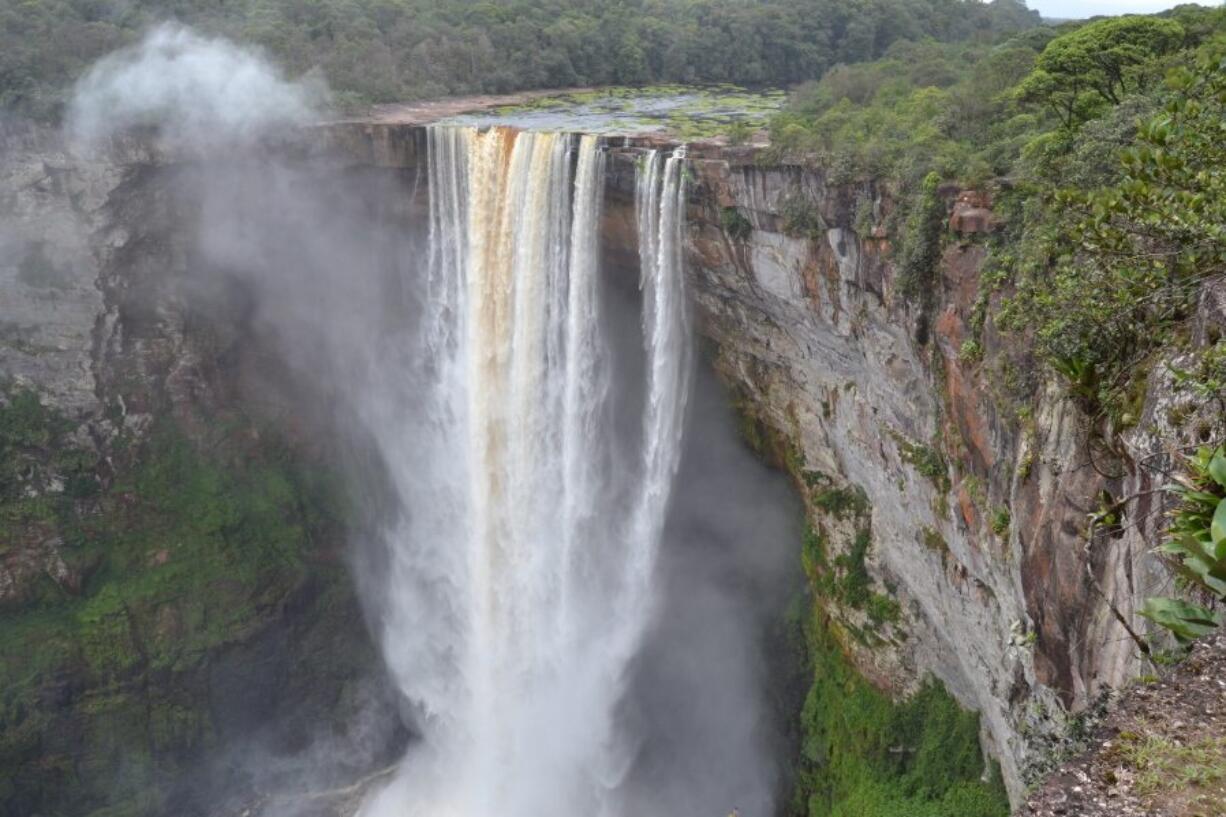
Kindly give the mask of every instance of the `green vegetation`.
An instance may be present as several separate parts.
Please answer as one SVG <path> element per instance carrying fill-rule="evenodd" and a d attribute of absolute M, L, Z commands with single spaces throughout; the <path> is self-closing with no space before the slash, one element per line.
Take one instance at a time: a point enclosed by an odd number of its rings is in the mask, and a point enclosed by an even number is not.
<path fill-rule="evenodd" d="M 945 492 L 950 490 L 951 484 L 948 472 L 948 466 L 944 457 L 936 446 L 928 446 L 915 443 L 898 434 L 892 434 L 899 447 L 900 456 L 903 462 L 912 466 L 923 476 L 930 480 L 940 491 Z"/>
<path fill-rule="evenodd" d="M 108 802 L 119 814 L 156 812 L 161 782 L 215 740 L 206 685 L 222 648 L 247 640 L 271 625 L 288 602 L 320 608 L 353 606 L 343 566 L 318 561 L 319 549 L 339 532 L 345 513 L 339 490 L 327 473 L 298 459 L 277 436 L 240 421 L 195 428 L 191 439 L 170 422 L 160 423 L 140 446 L 115 459 L 133 461 L 104 483 L 94 474 L 94 457 L 74 442 L 72 424 L 43 406 L 33 391 L 10 391 L 0 413 L 0 540 L 7 545 L 54 540 L 73 580 L 37 579 L 36 593 L 0 612 L 0 812 L 87 814 Z M 361 621 L 355 610 L 319 618 L 301 637 L 317 645 L 308 659 L 317 664 L 294 683 L 328 677 L 341 684 L 375 660 L 358 622 L 353 633 L 329 635 L 325 630 Z"/>
<path fill-rule="evenodd" d="M 949 546 L 943 535 L 935 529 L 930 527 L 924 527 L 921 531 L 921 541 L 926 548 L 940 554 L 943 560 L 949 555 Z"/>
<path fill-rule="evenodd" d="M 743 142 L 756 131 L 765 128 L 771 116 L 779 110 L 786 98 L 785 92 L 778 90 L 751 91 L 734 85 L 722 84 L 713 86 L 654 85 L 635 87 L 617 86 L 539 96 L 520 103 L 500 106 L 492 110 L 462 114 L 448 118 L 446 122 L 482 127 L 500 123 L 526 128 L 565 130 L 579 128 L 586 132 L 620 134 L 643 131 L 662 131 L 682 140 L 707 139 L 726 135 L 731 144 Z"/>
<path fill-rule="evenodd" d="M 899 258 L 898 277 L 900 289 L 903 296 L 910 299 L 918 299 L 926 308 L 930 306 L 937 290 L 935 278 L 940 255 L 947 214 L 944 201 L 937 195 L 941 177 L 933 170 L 927 174 L 908 216 Z"/>
<path fill-rule="evenodd" d="M 859 485 L 847 487 L 828 487 L 815 490 L 812 496 L 813 503 L 816 508 L 839 519 L 867 514 L 870 507 L 867 495 L 863 488 Z"/>
<path fill-rule="evenodd" d="M 979 362 L 983 356 L 983 348 L 979 341 L 973 338 L 969 338 L 961 344 L 959 351 L 959 361 L 964 365 L 973 365 Z"/>
<path fill-rule="evenodd" d="M 820 527 L 806 526 L 802 542 L 801 563 L 806 576 L 819 597 L 828 601 L 834 601 L 851 608 L 865 611 L 872 623 L 878 627 L 887 623 L 897 623 L 901 617 L 901 607 L 891 595 L 877 592 L 873 588 L 866 562 L 872 543 L 871 531 L 866 522 L 857 530 L 848 552 L 837 555 L 832 561 L 828 556 L 826 536 Z"/>
<path fill-rule="evenodd" d="M 463 0 L 327 0 L 306 5 L 288 0 L 246 0 L 234 3 L 157 0 L 136 5 L 107 0 L 35 0 L 0 7 L 0 107 L 41 116 L 55 115 L 72 80 L 101 55 L 132 40 L 153 22 L 172 19 L 261 48 L 294 76 L 317 66 L 345 103 L 387 102 L 453 94 L 507 92 L 521 89 L 671 82 L 782 86 L 816 78 L 832 65 L 876 58 L 895 40 L 929 37 L 958 42 L 1036 26 L 1039 16 L 1014 0 L 867 0 L 853 5 L 833 0 L 770 0 L 754 4 L 725 0 L 697 4 L 674 0 L 508 0 L 498 3 Z"/>
<path fill-rule="evenodd" d="M 1130 90 L 1144 90 L 1150 76 L 1145 67 L 1153 58 L 1176 50 L 1183 42 L 1184 30 L 1177 22 L 1151 17 L 1128 16 L 1101 21 L 1076 30 L 1051 42 L 1038 58 L 1035 69 L 1015 91 L 1022 101 L 1049 106 L 1065 127 L 1071 127 L 1092 117 L 1096 106 L 1118 105 Z"/>
<path fill-rule="evenodd" d="M 821 240 L 825 234 L 827 226 L 821 214 L 819 204 L 807 194 L 799 190 L 791 190 L 779 202 L 779 212 L 782 230 L 786 235 L 797 238 L 807 238 L 811 240 Z"/>
<path fill-rule="evenodd" d="M 1171 561 L 1183 583 L 1200 595 L 1226 602 L 1226 450 L 1203 448 L 1187 460 L 1187 475 L 1171 488 L 1181 501 L 1172 513 L 1167 540 L 1160 550 Z M 1172 633 L 1182 645 L 1216 629 L 1223 622 L 1223 616 L 1200 605 L 1173 598 L 1149 598 L 1140 612 Z"/>
<path fill-rule="evenodd" d="M 991 518 L 991 528 L 994 534 L 999 537 L 1005 537 L 1008 533 L 1011 522 L 1011 516 L 1008 509 L 1003 507 L 995 510 Z"/>
<path fill-rule="evenodd" d="M 736 146 L 745 144 L 754 136 L 755 128 L 750 123 L 739 120 L 728 125 L 725 131 L 729 144 Z"/>
<path fill-rule="evenodd" d="M 99 489 L 95 472 L 96 456 L 72 443 L 73 425 L 60 415 L 44 407 L 37 393 L 27 389 L 0 388 L 0 555 L 9 546 L 16 546 L 28 535 L 45 535 L 59 523 L 70 542 L 81 533 L 73 517 L 74 504 L 91 496 Z M 58 494 L 49 492 L 58 483 Z"/>
<path fill-rule="evenodd" d="M 835 567 L 839 568 L 837 582 L 834 586 L 834 595 L 845 604 L 854 608 L 864 608 L 869 601 L 872 583 L 866 564 L 867 555 L 872 543 L 871 531 L 866 527 L 858 530 L 847 553 L 839 554 L 834 560 Z"/>
<path fill-rule="evenodd" d="M 1226 271 L 1226 207 L 1220 194 L 1226 187 L 1226 149 L 1219 131 L 1226 108 L 1226 76 L 1216 43 L 1190 64 L 1171 68 L 1162 92 L 1150 97 L 1147 106 L 1155 111 L 1141 120 L 1132 139 L 1119 152 L 1119 162 L 1108 185 L 1090 191 L 1055 189 L 1047 196 L 1051 207 L 1062 215 L 1038 214 L 1028 226 L 1031 254 L 1018 265 L 1018 294 L 1005 313 L 1007 326 L 1037 325 L 1037 352 L 1067 379 L 1071 393 L 1092 413 L 1102 414 L 1120 425 L 1128 425 L 1127 413 L 1135 418 L 1136 380 L 1149 371 L 1145 363 L 1154 351 L 1178 338 L 1178 327 L 1190 314 L 1202 283 Z M 1083 136 L 1070 139 L 1081 150 Z"/>
<path fill-rule="evenodd" d="M 726 207 L 721 210 L 721 225 L 728 237 L 734 241 L 743 242 L 751 235 L 753 228 L 747 217 L 736 207 Z"/>
<path fill-rule="evenodd" d="M 986 764 L 980 748 L 978 716 L 964 710 L 934 681 L 927 682 L 913 697 L 897 703 L 862 679 L 844 655 L 835 636 L 835 625 L 824 618 L 818 603 L 802 626 L 806 664 L 811 668 L 812 681 L 801 712 L 802 746 L 791 812 L 806 817 L 1003 817 L 1010 812 L 999 770 L 993 766 L 984 783 Z"/>
<path fill-rule="evenodd" d="M 962 710 L 937 682 L 929 680 L 910 699 L 894 701 L 863 678 L 843 652 L 844 638 L 871 647 L 882 639 L 833 619 L 828 611 L 832 602 L 864 611 L 875 628 L 899 621 L 902 609 L 892 595 L 874 591 L 865 561 L 872 544 L 866 503 L 853 513 L 840 506 L 858 524 L 848 552 L 829 558 L 826 535 L 820 526 L 806 525 L 800 557 L 808 582 L 807 614 L 797 625 L 802 662 L 811 680 L 800 715 L 801 745 L 790 813 L 803 817 L 1004 817 L 1010 810 L 998 767 L 986 761 L 980 748 L 978 715 Z M 856 491 L 840 492 L 819 487 L 829 481 L 823 474 L 804 471 L 805 482 L 821 496 L 856 496 Z M 946 549 L 938 532 L 931 531 L 932 547 Z"/>
<path fill-rule="evenodd" d="M 1163 804 L 1184 799 L 1194 808 L 1188 813 L 1221 815 L 1226 794 L 1226 739 L 1214 736 L 1203 736 L 1190 741 L 1174 739 L 1156 734 L 1140 735 L 1135 732 L 1126 732 L 1121 734 L 1113 753 L 1136 777 L 1136 791 Z"/>
<path fill-rule="evenodd" d="M 923 181 L 930 171 L 939 178 L 978 182 L 1008 172 L 1028 133 L 1038 132 L 1039 123 L 1034 115 L 1017 111 L 1007 93 L 1029 73 L 1044 43 L 1053 35 L 1049 29 L 1036 29 L 1004 44 L 974 43 L 951 46 L 931 41 L 898 41 L 888 49 L 884 58 L 873 62 L 839 65 L 818 81 L 798 88 L 785 111 L 771 123 L 772 151 L 779 157 L 824 166 L 839 180 L 886 178 L 902 182 L 905 197 L 922 200 Z"/>

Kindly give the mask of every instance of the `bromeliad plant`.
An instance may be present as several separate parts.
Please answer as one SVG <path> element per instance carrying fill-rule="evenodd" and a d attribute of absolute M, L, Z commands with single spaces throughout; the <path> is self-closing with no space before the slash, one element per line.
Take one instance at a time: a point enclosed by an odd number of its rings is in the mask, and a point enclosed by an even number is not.
<path fill-rule="evenodd" d="M 1219 447 L 1214 450 L 1203 448 L 1187 460 L 1188 472 L 1171 489 L 1182 501 L 1172 513 L 1168 538 L 1159 550 L 1170 557 L 1178 573 L 1189 587 L 1226 602 L 1226 449 Z M 1140 613 L 1171 632 L 1182 645 L 1214 630 L 1223 623 L 1223 615 L 1202 606 L 1171 598 L 1149 598 Z"/>

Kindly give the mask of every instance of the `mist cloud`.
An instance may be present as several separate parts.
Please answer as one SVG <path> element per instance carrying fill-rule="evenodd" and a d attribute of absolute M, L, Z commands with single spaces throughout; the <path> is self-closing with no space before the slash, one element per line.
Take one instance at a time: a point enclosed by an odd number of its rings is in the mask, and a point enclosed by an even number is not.
<path fill-rule="evenodd" d="M 67 132 L 75 147 L 92 148 L 111 136 L 134 127 L 154 127 L 171 146 L 199 148 L 251 141 L 280 128 L 316 119 L 328 96 L 322 80 L 289 81 L 266 60 L 225 40 L 207 38 L 183 26 L 168 24 L 151 29 L 139 43 L 100 60 L 76 85 L 67 116 Z"/>

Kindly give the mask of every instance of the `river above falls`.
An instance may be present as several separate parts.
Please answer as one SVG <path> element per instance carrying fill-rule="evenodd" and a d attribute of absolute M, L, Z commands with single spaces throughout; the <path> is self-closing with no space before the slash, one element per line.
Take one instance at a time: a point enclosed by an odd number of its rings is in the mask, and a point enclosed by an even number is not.
<path fill-rule="evenodd" d="M 580 132 L 604 135 L 658 134 L 689 141 L 738 133 L 742 139 L 767 126 L 770 117 L 781 108 L 787 96 L 783 90 L 749 90 L 734 86 L 690 86 L 670 85 L 641 88 L 613 87 L 460 98 L 376 107 L 369 118 L 375 121 L 414 124 L 449 124 L 481 127 L 508 126 L 526 130 Z"/>

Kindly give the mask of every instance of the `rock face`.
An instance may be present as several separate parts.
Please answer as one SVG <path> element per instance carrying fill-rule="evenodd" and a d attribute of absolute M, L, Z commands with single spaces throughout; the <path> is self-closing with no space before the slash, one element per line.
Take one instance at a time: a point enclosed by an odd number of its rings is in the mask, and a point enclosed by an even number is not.
<path fill-rule="evenodd" d="M 0 321 L 0 371 L 20 382 L 36 383 L 56 404 L 78 413 L 98 408 L 92 356 L 96 321 L 106 310 L 97 281 L 100 270 L 88 237 L 100 228 L 108 195 L 122 182 L 122 172 L 111 164 L 83 165 L 71 162 L 48 132 L 12 124 L 0 132 L 0 202 L 5 218 L 0 224 L 0 289 L 3 293 L 3 317 Z"/>
<path fill-rule="evenodd" d="M 53 133 L 9 123 L 0 132 L 0 814 L 192 815 L 225 804 L 227 797 L 257 799 L 287 783 L 301 794 L 315 784 L 343 787 L 347 780 L 285 780 L 293 755 L 326 736 L 354 778 L 386 762 L 404 741 L 342 554 L 343 533 L 326 488 L 309 485 L 328 465 L 297 430 L 302 416 L 289 403 L 254 406 L 240 380 L 262 353 L 240 309 L 212 312 L 226 319 L 205 321 L 190 300 L 191 215 L 174 191 L 175 176 L 186 167 L 155 157 L 138 142 L 116 144 L 104 158 L 68 157 Z M 345 719 L 365 735 L 345 738 Z M 272 411 L 282 416 L 274 429 L 266 421 Z"/>
<path fill-rule="evenodd" d="M 979 234 L 992 232 L 1000 226 L 1000 221 L 991 208 L 991 197 L 979 191 L 960 191 L 953 204 L 949 224 L 950 230 L 961 235 Z"/>
<path fill-rule="evenodd" d="M 1163 402 L 1172 392 L 1156 371 L 1137 429 L 1124 435 L 1129 456 L 1097 449 L 1087 417 L 1055 384 L 1043 385 L 1025 351 L 998 335 L 984 306 L 1001 296 L 985 290 L 980 276 L 987 253 L 984 244 L 947 242 L 930 301 L 910 304 L 900 293 L 884 227 L 893 206 L 888 185 L 830 185 L 820 173 L 696 156 L 689 219 L 690 272 L 701 332 L 715 344 L 717 367 L 740 398 L 742 410 L 763 421 L 793 447 L 783 461 L 807 499 L 812 524 L 829 538 L 835 553 L 852 553 L 855 531 L 840 523 L 832 498 L 839 489 L 861 495 L 870 510 L 872 541 L 865 562 L 875 588 L 900 603 L 898 620 L 883 622 L 834 598 L 827 605 L 847 635 L 844 646 L 865 675 L 881 687 L 905 694 L 926 674 L 935 675 L 964 705 L 981 713 L 984 739 L 1015 799 L 1042 770 L 1048 744 L 1062 734 L 1064 719 L 1139 673 L 1139 655 L 1111 608 L 1136 629 L 1145 630 L 1135 611 L 1143 594 L 1166 574 L 1148 550 L 1162 521 L 1151 472 L 1133 463 L 1168 458 L 1151 431 L 1169 427 Z M 1122 504 L 1139 528 L 1086 540 L 1089 513 L 1133 496 Z M 952 227 L 970 235 L 981 231 L 970 216 L 984 201 L 958 200 Z M 727 226 L 743 220 L 752 227 L 733 236 Z M 973 339 L 974 322 L 983 323 L 982 340 Z M 1026 397 L 1028 385 L 1038 385 L 1038 398 Z"/>

